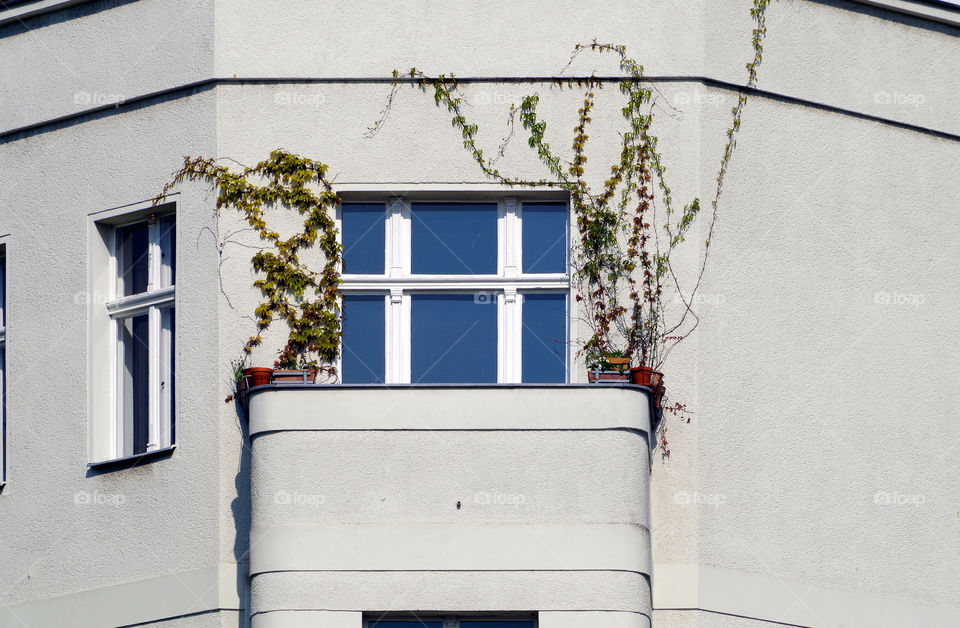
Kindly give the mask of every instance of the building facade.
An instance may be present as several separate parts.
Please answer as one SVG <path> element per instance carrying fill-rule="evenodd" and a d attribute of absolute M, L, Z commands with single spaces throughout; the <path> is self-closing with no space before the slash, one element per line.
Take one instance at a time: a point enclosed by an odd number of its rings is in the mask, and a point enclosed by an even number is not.
<path fill-rule="evenodd" d="M 960 291 L 953 262 L 960 254 L 960 116 L 960 9 L 949 2 L 910 0 L 778 0 L 770 5 L 759 87 L 749 95 L 697 304 L 700 326 L 664 365 L 668 393 L 690 409 L 690 422 L 669 414 L 661 426 L 644 387 L 590 385 L 574 344 L 587 332 L 571 300 L 568 197 L 553 190 L 507 188 L 482 177 L 445 110 L 413 84 L 391 91 L 392 70 L 455 74 L 486 151 L 495 153 L 512 104 L 536 92 L 552 145 L 568 147 L 583 90 L 558 87 L 550 77 L 607 78 L 596 98 L 589 177 L 602 182 L 620 150 L 619 68 L 614 56 L 570 55 L 577 43 L 611 42 L 642 63 L 655 94 L 656 126 L 675 197 L 709 199 L 751 48 L 750 2 L 461 3 L 415 0 L 365 7 L 348 3 L 229 0 L 9 0 L 0 6 L 0 359 L 3 388 L 0 511 L 0 626 L 438 627 L 960 626 L 960 435 L 952 393 L 960 383 Z M 189 154 L 256 164 L 277 147 L 324 162 L 344 203 L 336 217 L 345 239 L 343 383 L 262 387 L 237 404 L 231 365 L 254 328 L 251 256 L 260 242 L 237 214 L 214 211 L 217 196 L 201 183 L 181 184 L 159 205 L 152 202 Z M 518 125 L 499 167 L 533 179 L 543 174 Z M 283 338 L 273 327 L 252 361 L 270 365 Z M 296 228 L 298 217 L 277 214 L 281 230 Z M 696 276 L 698 252 L 678 263 Z M 687 240 L 708 238 L 701 220 Z"/>

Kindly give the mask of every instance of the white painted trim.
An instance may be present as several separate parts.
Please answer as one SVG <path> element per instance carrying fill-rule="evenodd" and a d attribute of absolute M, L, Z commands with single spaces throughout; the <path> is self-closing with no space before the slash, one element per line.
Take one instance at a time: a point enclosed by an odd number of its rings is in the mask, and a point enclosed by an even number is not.
<path fill-rule="evenodd" d="M 870 626 L 874 628 L 900 628 L 904 626 L 960 626 L 960 608 L 951 608 L 885 596 L 833 589 L 765 575 L 694 563 L 655 564 L 653 574 L 653 610 L 703 610 L 759 620 L 807 626 Z"/>
<path fill-rule="evenodd" d="M 649 574 L 651 568 L 649 531 L 645 526 L 623 523 L 580 524 L 576 523 L 549 524 L 504 523 L 466 527 L 461 524 L 334 524 L 274 526 L 252 530 L 250 575 L 275 571 L 432 571 L 443 570 L 466 571 L 490 570 L 507 571 L 546 570 L 568 571 L 613 570 Z"/>
<path fill-rule="evenodd" d="M 389 182 L 371 183 L 349 182 L 337 183 L 333 186 L 338 195 L 345 196 L 345 202 L 354 201 L 354 196 L 373 194 L 396 196 L 421 195 L 434 193 L 445 195 L 446 200 L 463 200 L 468 196 L 480 194 L 507 195 L 532 195 L 553 198 L 566 198 L 570 195 L 564 190 L 541 187 L 517 185 L 512 186 L 496 183 L 478 181 L 474 182 L 447 183 L 437 182 L 420 183 L 416 182 Z"/>
<path fill-rule="evenodd" d="M 159 221 L 154 214 L 175 215 L 168 204 L 157 213 L 152 203 L 143 202 L 127 207 L 140 207 L 131 215 L 114 213 L 111 220 L 105 223 L 111 230 L 108 240 L 110 276 L 109 294 L 111 299 L 105 306 L 111 324 L 110 345 L 110 394 L 109 413 L 111 425 L 109 447 L 115 460 L 130 454 L 124 450 L 125 439 L 120 408 L 119 368 L 121 344 L 119 338 L 119 320 L 145 314 L 148 318 L 148 379 L 148 430 L 146 452 L 172 446 L 171 427 L 175 417 L 163 417 L 161 398 L 161 370 L 163 346 L 162 317 L 161 307 L 175 305 L 175 285 L 162 288 L 162 260 Z M 119 272 L 117 233 L 118 227 L 145 222 L 148 224 L 147 272 L 147 288 L 145 292 L 125 297 L 117 297 L 121 282 Z"/>
<path fill-rule="evenodd" d="M 135 314 L 144 312 L 151 308 L 172 304 L 175 299 L 175 286 L 151 292 L 147 292 L 118 299 L 106 304 L 107 313 L 113 318 L 125 318 Z"/>
<path fill-rule="evenodd" d="M 914 0 L 853 0 L 858 3 L 882 8 L 909 15 L 955 26 L 960 26 L 960 7 L 951 7 L 943 5 L 935 5 L 925 2 L 921 2 Z"/>
<path fill-rule="evenodd" d="M 41 14 L 89 1 L 90 0 L 40 0 L 23 6 L 0 10 L 0 25 L 18 21 Z"/>
<path fill-rule="evenodd" d="M 163 620 L 190 614 L 220 610 L 244 611 L 237 587 L 238 570 L 235 564 L 221 564 L 215 566 L 88 590 L 61 596 L 0 607 L 0 626 L 69 626 L 73 628 L 101 628 L 105 626 L 123 626 Z"/>
<path fill-rule="evenodd" d="M 287 610 L 272 610 L 257 614 L 252 617 L 251 628 L 364 628 L 363 613 L 358 611 Z"/>
<path fill-rule="evenodd" d="M 335 386 L 312 387 L 308 390 L 275 389 L 260 391 L 250 397 L 248 414 L 251 436 L 274 431 L 365 430 L 589 430 L 626 429 L 650 434 L 649 402 L 643 389 L 599 386 L 579 387 L 556 385 L 546 390 L 537 387 L 521 388 L 509 386 L 477 387 L 466 386 L 389 388 L 372 386 L 355 388 Z M 451 413 L 450 409 L 462 406 L 498 408 L 497 412 L 469 413 Z M 369 412 L 372 401 L 381 412 Z M 322 404 L 318 404 L 318 395 L 322 397 Z"/>
<path fill-rule="evenodd" d="M 538 628 L 651 628 L 651 617 L 639 612 L 597 611 L 541 611 L 538 615 Z"/>

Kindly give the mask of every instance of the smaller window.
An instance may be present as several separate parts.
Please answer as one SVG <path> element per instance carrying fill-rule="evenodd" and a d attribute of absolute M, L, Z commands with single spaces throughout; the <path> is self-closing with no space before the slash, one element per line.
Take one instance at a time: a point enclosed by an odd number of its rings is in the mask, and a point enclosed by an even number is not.
<path fill-rule="evenodd" d="M 175 326 L 176 228 L 175 215 L 170 213 L 115 227 L 113 235 L 113 255 L 116 268 L 114 298 L 106 305 L 113 328 L 112 338 L 115 348 L 113 355 L 113 451 L 115 457 L 122 458 L 172 446 L 174 439 L 175 393 Z"/>

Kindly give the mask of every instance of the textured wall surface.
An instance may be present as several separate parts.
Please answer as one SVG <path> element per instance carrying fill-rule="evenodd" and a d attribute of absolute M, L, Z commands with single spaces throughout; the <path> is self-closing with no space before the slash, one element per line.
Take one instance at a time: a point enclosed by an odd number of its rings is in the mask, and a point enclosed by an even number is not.
<path fill-rule="evenodd" d="M 344 391 L 276 390 L 257 393 L 251 404 L 252 461 L 251 604 L 255 627 L 278 611 L 397 611 L 454 612 L 469 609 L 492 611 L 618 611 L 649 616 L 648 455 L 647 398 L 641 391 L 556 388 L 448 389 L 442 397 L 437 390 L 360 388 Z M 437 430 L 433 416 L 449 416 L 448 427 Z M 396 428 L 383 428 L 381 417 L 397 418 Z M 596 417 L 598 401 L 605 411 Z"/>
<path fill-rule="evenodd" d="M 267 502 L 282 489 L 336 491 L 336 486 L 298 486 L 297 465 L 278 465 L 251 487 L 245 419 L 223 400 L 231 390 L 229 363 L 252 330 L 248 235 L 234 216 L 213 221 L 211 196 L 198 186 L 184 186 L 178 198 L 178 447 L 172 456 L 141 467 L 88 474 L 89 378 L 103 358 L 88 345 L 89 307 L 105 296 L 91 292 L 87 242 L 96 213 L 152 198 L 186 155 L 228 156 L 252 164 L 279 146 L 328 163 L 339 184 L 381 183 L 402 194 L 423 183 L 482 183 L 444 112 L 414 88 L 400 88 L 381 133 L 363 137 L 387 103 L 388 84 L 343 81 L 344 77 L 381 78 L 409 68 L 512 80 L 464 85 L 466 114 L 481 125 L 480 144 L 495 150 L 510 104 L 537 91 L 552 145 L 566 149 L 583 94 L 529 79 L 559 73 L 575 43 L 597 39 L 626 44 L 651 74 L 680 80 L 657 83 L 656 127 L 676 199 L 710 198 L 735 92 L 699 82 L 698 76 L 740 84 L 750 55 L 748 2 L 610 3 L 597 7 L 519 2 L 504 9 L 437 2 L 396 3 L 367 12 L 345 3 L 221 1 L 97 0 L 0 28 L 0 240 L 7 252 L 7 484 L 0 494 L 0 608 L 96 590 L 239 563 L 241 585 L 217 574 L 211 606 L 243 605 L 251 492 Z M 750 99 L 728 180 L 698 310 L 703 322 L 665 366 L 669 393 L 694 411 L 690 424 L 669 420 L 670 459 L 655 454 L 650 491 L 654 564 L 714 567 L 788 588 L 782 610 L 759 604 L 742 619 L 706 607 L 717 593 L 676 581 L 686 605 L 654 612 L 655 626 L 721 626 L 785 620 L 812 603 L 813 625 L 837 625 L 836 616 L 807 597 L 815 589 L 849 593 L 849 604 L 925 609 L 950 626 L 960 606 L 960 568 L 955 558 L 958 528 L 957 413 L 951 396 L 960 384 L 960 326 L 954 313 L 960 297 L 954 262 L 958 256 L 960 39 L 957 29 L 841 0 L 779 0 L 771 5 L 760 87 L 773 93 Z M 308 444 L 330 454 L 314 466 L 344 474 L 367 490 L 326 504 L 328 519 L 455 521 L 448 505 L 390 479 L 382 464 L 401 451 L 417 463 L 400 471 L 445 496 L 470 490 L 463 477 L 510 484 L 509 470 L 522 451 L 533 451 L 545 472 L 510 486 L 542 497 L 525 505 L 524 517 L 543 522 L 574 514 L 586 521 L 628 517 L 637 460 L 621 465 L 623 484 L 595 485 L 573 475 L 572 468 L 610 475 L 633 445 L 608 432 L 584 447 L 568 435 L 549 440 L 531 433 L 411 437 L 333 432 L 257 438 L 274 460 Z M 619 103 L 613 87 L 600 91 L 591 137 L 590 181 L 602 182 L 618 150 Z M 610 608 L 650 605 L 645 583 L 625 575 L 612 584 L 583 579 L 561 601 L 604 595 Z M 254 577 L 253 598 L 303 603 L 309 583 L 275 574 Z M 541 172 L 521 133 L 510 143 L 500 169 L 536 176 Z M 581 56 L 566 75 L 614 74 L 614 58 Z M 460 600 L 509 588 L 507 580 L 478 581 L 449 597 Z M 356 577 L 344 591 L 417 587 L 416 583 Z M 232 625 L 236 612 L 172 620 L 171 625 Z M 270 80 L 179 89 L 201 80 L 235 77 Z M 345 456 L 356 450 L 376 453 L 377 464 L 366 468 Z M 605 448 L 621 457 L 590 459 L 565 452 Z M 493 509 L 475 521 L 507 523 L 514 511 Z M 271 363 L 278 336 L 271 335 L 256 359 Z M 679 260 L 687 282 L 699 262 L 693 253 Z M 115 102 L 104 111 L 55 123 L 57 118 Z M 28 135 L 3 135 L 7 130 L 49 122 Z M 169 96 L 130 104 L 140 96 L 170 89 Z M 283 81 L 284 77 L 328 79 L 314 84 Z M 446 453 L 439 462 L 428 458 L 434 444 Z"/>

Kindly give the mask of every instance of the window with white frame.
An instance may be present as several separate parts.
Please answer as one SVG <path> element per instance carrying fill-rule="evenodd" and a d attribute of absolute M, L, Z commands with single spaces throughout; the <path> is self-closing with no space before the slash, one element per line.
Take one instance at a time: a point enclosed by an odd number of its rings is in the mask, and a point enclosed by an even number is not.
<path fill-rule="evenodd" d="M 176 250 L 176 222 L 174 213 L 151 214 L 135 222 L 113 225 L 111 249 L 112 283 L 110 299 L 106 306 L 110 321 L 111 369 L 110 391 L 111 401 L 111 447 L 115 457 L 122 458 L 172 446 L 174 441 L 175 359 L 174 355 Z"/>
<path fill-rule="evenodd" d="M 450 618 L 434 619 L 430 618 L 394 619 L 368 619 L 364 621 L 364 628 L 536 628 L 536 620 L 528 619 L 487 619 L 479 618 Z"/>
<path fill-rule="evenodd" d="M 342 383 L 539 383 L 567 381 L 570 278 L 568 268 L 568 203 L 544 198 L 499 197 L 474 200 L 425 200 L 393 198 L 375 202 L 343 202 L 340 209 L 340 229 L 343 247 L 343 346 L 340 372 Z"/>
<path fill-rule="evenodd" d="M 6 406 L 7 402 L 6 395 L 6 365 L 5 361 L 6 355 L 6 283 L 7 277 L 6 254 L 5 247 L 0 246 L 0 484 L 4 484 L 6 477 Z"/>

